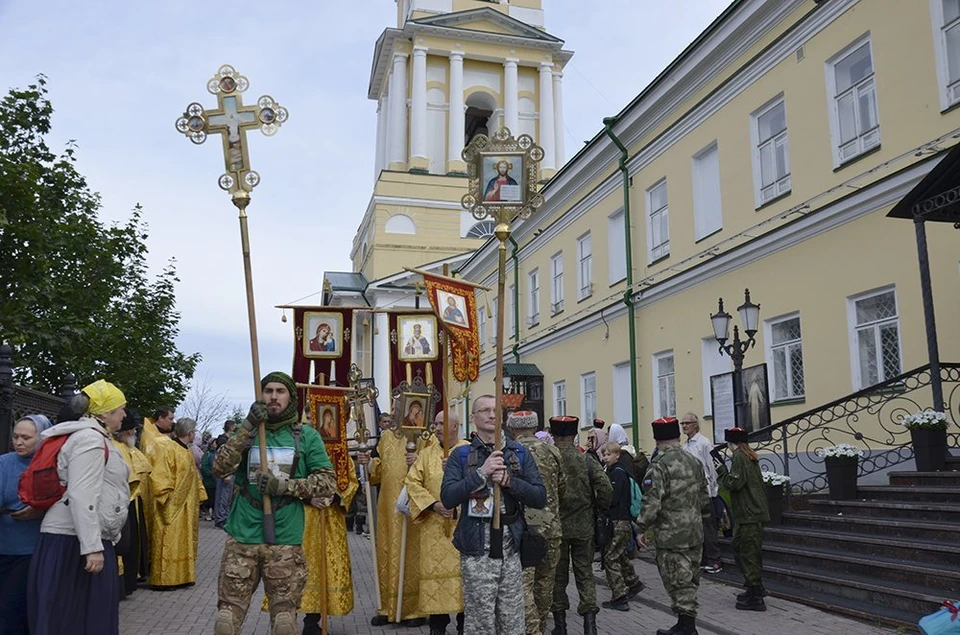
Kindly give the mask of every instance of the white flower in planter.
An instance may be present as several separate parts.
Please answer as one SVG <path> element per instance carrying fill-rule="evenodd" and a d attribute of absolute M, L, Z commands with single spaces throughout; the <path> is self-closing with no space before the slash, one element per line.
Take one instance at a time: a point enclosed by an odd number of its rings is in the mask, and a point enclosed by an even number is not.
<path fill-rule="evenodd" d="M 851 458 L 864 456 L 864 452 L 858 448 L 849 444 L 842 443 L 835 446 L 826 447 L 816 450 L 816 455 L 826 458 Z"/>
<path fill-rule="evenodd" d="M 789 476 L 778 474 L 779 473 L 763 470 L 761 474 L 764 483 L 769 486 L 776 486 L 787 485 L 791 480 Z"/>
<path fill-rule="evenodd" d="M 925 410 L 905 416 L 898 423 L 906 428 L 910 430 L 917 429 L 926 429 L 945 430 L 949 425 L 949 420 L 944 412 L 930 409 Z"/>

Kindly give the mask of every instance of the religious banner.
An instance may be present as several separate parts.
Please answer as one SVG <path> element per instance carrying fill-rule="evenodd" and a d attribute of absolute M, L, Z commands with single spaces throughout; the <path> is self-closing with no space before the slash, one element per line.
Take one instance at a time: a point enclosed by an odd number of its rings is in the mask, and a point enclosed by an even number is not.
<path fill-rule="evenodd" d="M 439 348 L 437 319 L 431 310 L 409 310 L 388 313 L 388 322 L 390 335 L 391 391 L 404 381 L 410 381 L 417 378 L 443 392 L 443 375 L 442 362 L 438 353 Z M 426 414 L 430 422 L 436 413 L 435 408 Z"/>
<path fill-rule="evenodd" d="M 304 395 L 306 418 L 306 425 L 313 427 L 320 433 L 335 471 L 338 492 L 346 492 L 350 484 L 351 463 L 349 459 L 347 430 L 350 408 L 347 391 L 341 388 L 324 386 L 298 384 Z"/>
<path fill-rule="evenodd" d="M 351 348 L 353 309 L 340 307 L 294 307 L 294 356 L 292 376 L 296 382 L 304 384 L 326 384 L 347 386 L 351 362 Z M 326 379 L 321 383 L 320 375 Z"/>
<path fill-rule="evenodd" d="M 479 373 L 480 359 L 479 333 L 474 285 L 445 276 L 439 276 L 422 272 L 429 301 L 439 319 L 440 324 L 449 336 L 453 373 L 458 382 L 476 381 Z"/>

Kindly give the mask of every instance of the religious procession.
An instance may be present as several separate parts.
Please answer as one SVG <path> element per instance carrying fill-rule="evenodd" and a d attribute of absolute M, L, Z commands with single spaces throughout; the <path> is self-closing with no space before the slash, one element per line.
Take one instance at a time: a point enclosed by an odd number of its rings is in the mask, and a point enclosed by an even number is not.
<path fill-rule="evenodd" d="M 955 229 L 960 228 L 960 2 L 953 0 L 706 0 L 660 3 L 550 3 L 539 0 L 406 0 L 271 6 L 240 0 L 207 13 L 165 3 L 33 1 L 0 3 L 0 159 L 0 635 L 594 635 L 606 632 L 693 635 L 960 634 L 960 361 L 960 330 L 935 326 L 959 306 Z"/>

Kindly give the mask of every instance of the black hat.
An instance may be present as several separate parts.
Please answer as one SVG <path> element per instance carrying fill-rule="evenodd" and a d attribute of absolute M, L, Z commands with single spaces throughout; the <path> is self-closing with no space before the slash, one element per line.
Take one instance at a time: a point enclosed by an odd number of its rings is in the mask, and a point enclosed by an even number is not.
<path fill-rule="evenodd" d="M 549 419 L 551 433 L 556 437 L 569 437 L 574 436 L 578 433 L 579 423 L 579 418 L 574 416 L 556 416 Z"/>
<path fill-rule="evenodd" d="M 659 441 L 677 439 L 680 437 L 680 427 L 677 418 L 673 417 L 664 417 L 653 421 L 652 424 L 653 435 L 655 440 Z"/>
<path fill-rule="evenodd" d="M 134 430 L 142 424 L 142 418 L 136 410 L 129 408 L 125 408 L 125 416 L 123 420 L 119 431 L 123 432 L 125 431 Z"/>
<path fill-rule="evenodd" d="M 724 438 L 726 442 L 737 443 L 745 443 L 748 439 L 748 430 L 738 427 L 737 427 L 724 430 Z"/>
<path fill-rule="evenodd" d="M 601 419 L 597 418 L 593 419 L 593 424 L 595 428 L 603 428 L 605 425 L 605 421 Z"/>

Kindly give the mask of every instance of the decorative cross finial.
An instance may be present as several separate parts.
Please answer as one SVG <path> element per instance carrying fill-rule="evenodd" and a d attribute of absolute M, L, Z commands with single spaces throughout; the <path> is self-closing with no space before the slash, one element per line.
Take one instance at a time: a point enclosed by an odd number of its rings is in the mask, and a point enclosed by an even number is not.
<path fill-rule="evenodd" d="M 249 201 L 249 194 L 260 182 L 259 174 L 251 169 L 246 139 L 246 131 L 251 128 L 259 127 L 262 133 L 268 136 L 274 135 L 289 116 L 287 109 L 281 106 L 269 95 L 260 96 L 255 106 L 243 106 L 241 94 L 249 88 L 249 80 L 229 65 L 223 65 L 207 83 L 207 90 L 218 97 L 218 109 L 205 110 L 199 102 L 190 103 L 181 117 L 176 120 L 176 129 L 196 144 L 203 144 L 210 134 L 221 134 L 226 171 L 218 179 L 219 186 L 233 196 L 235 204 L 239 207 Z"/>
<path fill-rule="evenodd" d="M 352 389 L 345 394 L 351 405 L 351 417 L 357 424 L 357 429 L 355 436 L 361 450 L 366 450 L 370 436 L 364 420 L 363 408 L 364 404 L 374 404 L 379 395 L 379 390 L 374 386 L 362 387 L 362 372 L 356 364 L 352 364 L 348 376 L 348 383 Z"/>

